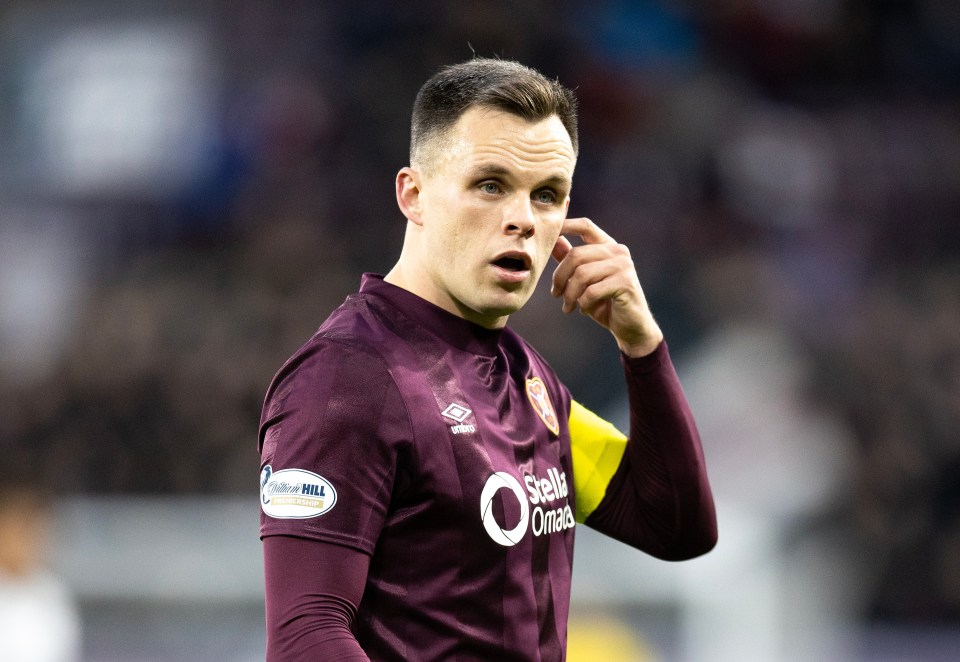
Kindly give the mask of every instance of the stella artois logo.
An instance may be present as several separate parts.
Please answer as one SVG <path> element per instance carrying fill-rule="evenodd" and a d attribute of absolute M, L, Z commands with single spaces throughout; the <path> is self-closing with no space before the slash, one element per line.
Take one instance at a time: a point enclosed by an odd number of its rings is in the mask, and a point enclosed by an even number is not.
<path fill-rule="evenodd" d="M 553 406 L 549 397 L 547 389 L 542 380 L 538 377 L 534 377 L 526 380 L 526 390 L 528 398 L 537 414 L 551 432 L 555 435 L 559 435 L 559 423 Z"/>

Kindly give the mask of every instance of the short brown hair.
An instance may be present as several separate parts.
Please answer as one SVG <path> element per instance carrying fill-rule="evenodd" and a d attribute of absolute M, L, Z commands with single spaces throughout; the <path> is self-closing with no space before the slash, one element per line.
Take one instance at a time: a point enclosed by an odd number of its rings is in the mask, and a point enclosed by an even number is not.
<path fill-rule="evenodd" d="M 577 103 L 573 92 L 556 81 L 547 78 L 538 71 L 514 61 L 478 57 L 465 62 L 443 67 L 421 87 L 414 102 L 411 127 L 410 163 L 420 160 L 425 143 L 449 130 L 470 107 L 484 107 L 498 109 L 531 121 L 538 121 L 556 115 L 568 132 L 575 154 L 578 150 L 577 119 Z"/>

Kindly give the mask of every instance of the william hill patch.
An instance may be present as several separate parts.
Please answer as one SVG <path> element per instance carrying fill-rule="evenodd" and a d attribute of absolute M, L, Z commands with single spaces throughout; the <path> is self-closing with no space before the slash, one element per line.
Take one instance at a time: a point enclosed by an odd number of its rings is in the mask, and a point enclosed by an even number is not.
<path fill-rule="evenodd" d="M 302 469 L 284 469 L 273 472 L 271 465 L 266 465 L 260 474 L 260 498 L 262 511 L 271 518 L 302 519 L 320 516 L 332 509 L 337 501 L 337 492 L 331 483 L 318 474 Z"/>

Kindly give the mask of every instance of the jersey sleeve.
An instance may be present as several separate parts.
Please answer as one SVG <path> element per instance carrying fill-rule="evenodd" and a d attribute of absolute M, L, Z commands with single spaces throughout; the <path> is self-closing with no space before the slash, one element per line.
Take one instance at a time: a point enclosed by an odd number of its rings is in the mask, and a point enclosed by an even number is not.
<path fill-rule="evenodd" d="M 630 409 L 630 434 L 628 438 L 613 426 L 574 401 L 571 406 L 569 423 L 578 519 L 592 528 L 661 559 L 680 560 L 704 554 L 715 545 L 717 535 L 715 509 L 708 481 L 698 432 L 670 358 L 666 344 L 662 343 L 651 355 L 639 358 L 623 357 Z"/>
<path fill-rule="evenodd" d="M 320 660 L 346 660 L 370 662 L 351 630 L 364 589 L 370 557 L 362 552 L 345 546 L 279 535 L 266 537 L 263 542 L 265 582 L 266 662 L 290 662 Z"/>
<path fill-rule="evenodd" d="M 401 396 L 381 357 L 370 348 L 329 340 L 309 345 L 283 367 L 268 390 L 260 425 L 261 473 L 261 536 L 287 535 L 344 545 L 372 554 L 392 498 L 409 435 L 409 422 Z"/>

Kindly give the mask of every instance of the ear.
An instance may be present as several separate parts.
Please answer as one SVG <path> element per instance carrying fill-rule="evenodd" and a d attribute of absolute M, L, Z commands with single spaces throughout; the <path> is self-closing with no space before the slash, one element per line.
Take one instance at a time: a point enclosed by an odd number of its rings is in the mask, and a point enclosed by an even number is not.
<path fill-rule="evenodd" d="M 408 220 L 418 225 L 422 224 L 420 216 L 421 212 L 421 180 L 419 172 L 408 166 L 401 169 L 396 175 L 396 197 L 399 208 Z"/>

